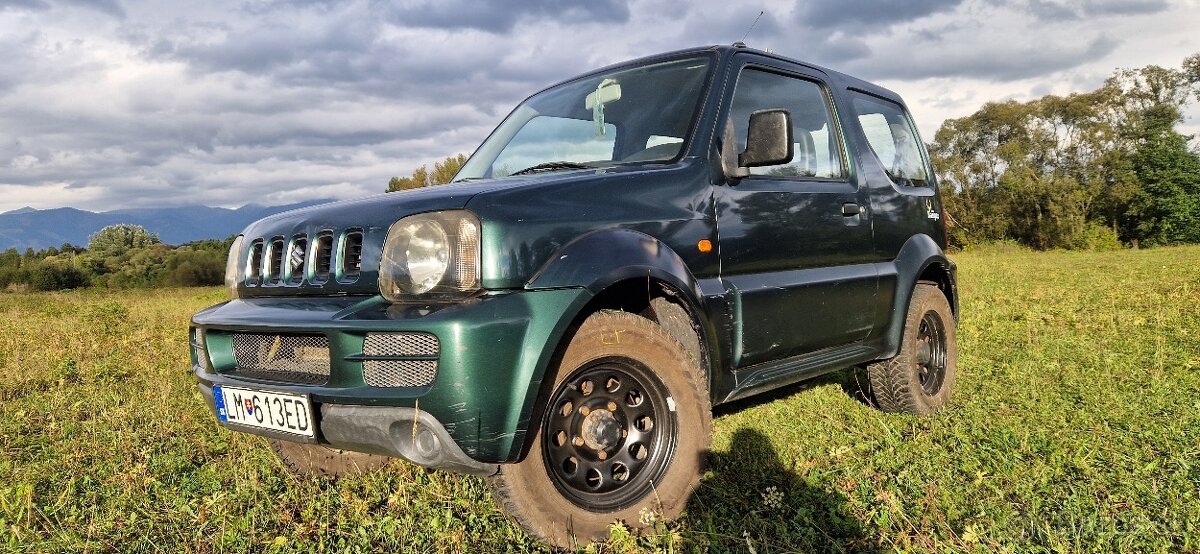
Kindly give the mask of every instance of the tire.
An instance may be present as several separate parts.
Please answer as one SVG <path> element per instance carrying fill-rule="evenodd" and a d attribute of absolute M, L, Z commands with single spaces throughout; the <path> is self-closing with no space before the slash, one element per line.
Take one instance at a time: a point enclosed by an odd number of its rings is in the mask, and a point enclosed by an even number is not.
<path fill-rule="evenodd" d="M 699 366 L 702 362 L 701 343 L 691 318 L 682 306 L 663 297 L 657 297 L 652 300 L 649 307 L 643 315 L 653 320 L 674 338 L 678 340 L 690 357 L 693 364 Z"/>
<path fill-rule="evenodd" d="M 348 475 L 369 472 L 383 467 L 391 463 L 391 458 L 384 456 L 354 452 L 330 448 L 322 445 L 302 443 L 272 439 L 268 439 L 272 449 L 288 469 L 299 476 L 335 479 Z"/>
<path fill-rule="evenodd" d="M 957 348 L 955 322 L 948 301 L 940 289 L 928 283 L 918 283 L 913 292 L 903 330 L 900 352 L 893 358 L 869 365 L 868 372 L 873 397 L 878 408 L 886 412 L 900 412 L 923 415 L 938 411 L 948 403 L 954 387 L 957 369 Z"/>
<path fill-rule="evenodd" d="M 587 318 L 568 343 L 556 367 L 550 369 L 554 380 L 544 414 L 527 456 L 519 463 L 502 465 L 500 473 L 490 479 L 493 495 L 500 507 L 530 534 L 558 547 L 568 548 L 606 538 L 611 522 L 620 521 L 637 531 L 643 527 L 644 511 L 656 512 L 666 519 L 678 518 L 700 478 L 711 441 L 711 407 L 704 374 L 681 344 L 657 323 L 630 313 L 602 311 Z"/>

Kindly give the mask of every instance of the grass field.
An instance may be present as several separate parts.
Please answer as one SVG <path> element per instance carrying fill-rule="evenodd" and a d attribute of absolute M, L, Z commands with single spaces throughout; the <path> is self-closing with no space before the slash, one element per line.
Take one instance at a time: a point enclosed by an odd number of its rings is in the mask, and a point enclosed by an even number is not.
<path fill-rule="evenodd" d="M 959 329 L 960 371 L 956 396 L 947 412 L 924 418 L 881 414 L 862 401 L 863 374 L 850 370 L 718 411 L 711 468 L 681 522 L 657 525 L 657 534 L 639 539 L 619 532 L 596 551 L 757 552 L 861 551 L 968 552 L 1200 552 L 1200 247 L 1105 253 L 1036 253 L 996 248 L 958 254 L 963 315 Z M 220 429 L 204 407 L 188 370 L 186 323 L 190 313 L 223 299 L 217 288 L 119 292 L 89 291 L 47 294 L 0 293 L 0 550 L 17 552 L 108 551 L 175 552 L 305 551 L 512 552 L 541 549 L 498 511 L 481 479 L 429 472 L 399 461 L 386 471 L 331 483 L 290 477 L 259 438 Z"/>

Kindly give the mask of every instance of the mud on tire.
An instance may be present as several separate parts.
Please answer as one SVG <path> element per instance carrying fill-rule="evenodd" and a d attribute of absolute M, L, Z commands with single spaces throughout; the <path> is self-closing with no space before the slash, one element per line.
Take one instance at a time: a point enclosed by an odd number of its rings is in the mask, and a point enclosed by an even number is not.
<path fill-rule="evenodd" d="M 945 295 L 934 285 L 921 282 L 914 289 L 904 324 L 900 352 L 893 358 L 869 365 L 867 369 L 873 398 L 879 408 L 886 412 L 903 412 L 921 415 L 939 411 L 949 400 L 955 383 L 957 366 L 957 354 L 955 320 Z"/>
<path fill-rule="evenodd" d="M 526 457 L 518 463 L 501 466 L 501 472 L 489 480 L 496 502 L 529 533 L 561 548 L 606 539 L 610 523 L 618 521 L 639 530 L 642 511 L 657 512 L 667 519 L 678 518 L 700 478 L 711 441 L 711 407 L 704 374 L 681 343 L 654 321 L 625 312 L 599 312 L 585 320 L 566 347 L 559 363 L 547 375 L 554 380 L 543 419 L 537 422 L 537 434 Z"/>

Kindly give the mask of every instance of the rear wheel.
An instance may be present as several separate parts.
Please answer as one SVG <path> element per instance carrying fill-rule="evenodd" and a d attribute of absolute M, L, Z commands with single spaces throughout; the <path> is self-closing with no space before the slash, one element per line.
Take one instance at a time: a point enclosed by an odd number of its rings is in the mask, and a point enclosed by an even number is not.
<path fill-rule="evenodd" d="M 269 439 L 270 446 L 286 467 L 298 475 L 312 477 L 336 478 L 352 474 L 367 472 L 386 466 L 391 461 L 389 457 L 335 449 L 320 445 Z"/>
<path fill-rule="evenodd" d="M 872 364 L 867 367 L 873 396 L 878 407 L 887 412 L 904 412 L 916 414 L 930 414 L 940 409 L 949 401 L 955 381 L 957 366 L 957 351 L 955 322 L 948 302 L 941 290 L 932 284 L 920 283 L 914 289 L 905 322 L 900 352 L 892 359 Z"/>
<path fill-rule="evenodd" d="M 669 520 L 678 516 L 699 480 L 711 436 L 711 409 L 703 375 L 681 343 L 654 322 L 626 312 L 602 312 L 587 318 L 571 340 L 552 376 L 555 380 L 533 445 L 524 460 L 504 467 L 491 481 L 495 500 L 528 532 L 560 547 L 569 547 L 605 538 L 611 522 L 618 521 L 639 529 L 643 510 L 655 511 Z"/>

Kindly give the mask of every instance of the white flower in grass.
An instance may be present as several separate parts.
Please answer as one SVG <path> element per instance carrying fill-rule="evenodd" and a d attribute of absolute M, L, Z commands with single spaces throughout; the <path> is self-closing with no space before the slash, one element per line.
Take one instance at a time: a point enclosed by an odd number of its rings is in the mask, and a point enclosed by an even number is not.
<path fill-rule="evenodd" d="M 639 512 L 639 523 L 644 527 L 649 527 L 655 524 L 659 519 L 659 514 L 655 511 L 648 508 L 642 508 Z"/>
<path fill-rule="evenodd" d="M 764 506 L 769 509 L 778 509 L 782 507 L 784 493 L 775 486 L 769 486 L 764 492 L 760 493 L 762 497 Z"/>

